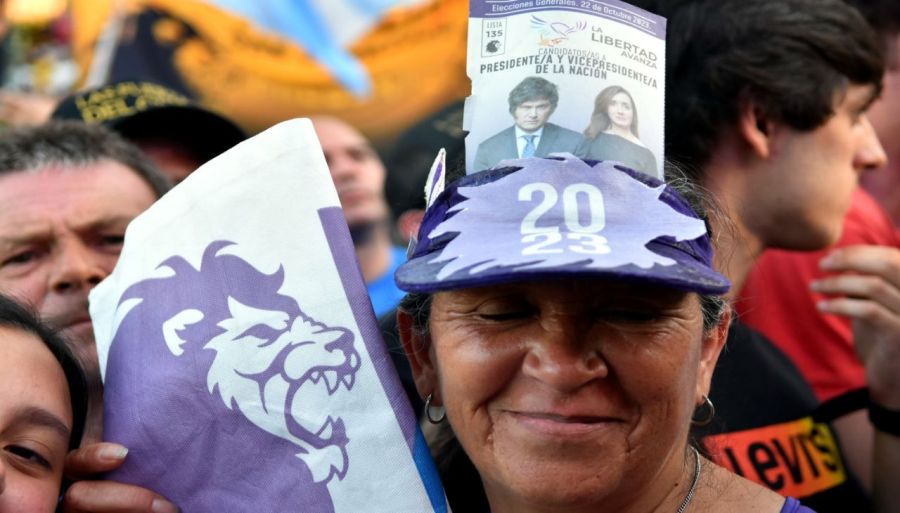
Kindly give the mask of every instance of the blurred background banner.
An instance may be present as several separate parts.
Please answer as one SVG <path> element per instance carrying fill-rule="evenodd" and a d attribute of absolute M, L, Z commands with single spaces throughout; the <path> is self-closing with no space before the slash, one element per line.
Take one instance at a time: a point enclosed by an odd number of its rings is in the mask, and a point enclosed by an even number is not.
<path fill-rule="evenodd" d="M 383 149 L 407 128 L 468 94 L 469 84 L 465 71 L 467 0 L 377 0 L 237 2 L 230 0 L 71 0 L 72 46 L 84 86 L 138 78 L 163 83 L 228 116 L 252 134 L 285 119 L 308 114 L 331 114 L 347 120 Z"/>

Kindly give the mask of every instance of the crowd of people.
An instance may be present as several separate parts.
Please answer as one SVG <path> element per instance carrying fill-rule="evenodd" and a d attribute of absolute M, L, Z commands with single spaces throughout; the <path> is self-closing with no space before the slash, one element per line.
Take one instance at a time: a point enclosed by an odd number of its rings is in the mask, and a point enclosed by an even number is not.
<path fill-rule="evenodd" d="M 900 194 L 879 178 L 875 197 L 858 187 L 861 177 L 890 170 L 900 141 L 895 125 L 900 63 L 900 9 L 893 0 L 632 0 L 632 4 L 667 18 L 664 181 L 656 178 L 657 161 L 639 141 L 637 107 L 626 87 L 602 83 L 583 134 L 548 122 L 559 96 L 553 83 L 529 76 L 510 91 L 508 106 L 514 125 L 483 141 L 474 156 L 475 173 L 465 174 L 459 103 L 454 103 L 399 137 L 386 158 L 347 120 L 309 112 L 335 185 L 374 310 L 408 397 L 419 413 L 452 510 L 472 513 L 611 512 L 900 512 L 900 243 L 893 209 Z M 137 79 L 80 91 L 58 102 L 49 119 L 0 134 L 0 512 L 176 512 L 179 507 L 155 491 L 101 478 L 128 458 L 128 448 L 103 441 L 103 392 L 87 294 L 116 267 L 127 224 L 199 167 L 247 137 L 235 123 L 169 87 Z M 430 157 L 447 147 L 446 186 L 423 195 Z"/>

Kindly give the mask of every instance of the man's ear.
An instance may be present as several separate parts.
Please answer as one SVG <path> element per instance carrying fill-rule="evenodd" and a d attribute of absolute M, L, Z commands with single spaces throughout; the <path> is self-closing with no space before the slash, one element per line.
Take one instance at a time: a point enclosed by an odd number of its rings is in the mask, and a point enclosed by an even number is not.
<path fill-rule="evenodd" d="M 750 101 L 744 101 L 741 105 L 738 123 L 738 129 L 742 138 L 751 149 L 756 156 L 764 159 L 769 157 L 772 152 L 772 136 L 776 127 L 772 120 L 756 105 Z"/>
<path fill-rule="evenodd" d="M 435 406 L 440 406 L 442 402 L 437 384 L 437 376 L 433 362 L 430 337 L 422 333 L 414 328 L 413 318 L 411 314 L 398 308 L 397 313 L 397 323 L 399 335 L 404 351 L 409 361 L 415 384 L 420 397 L 425 398 L 431 393 L 433 397 L 431 403 Z"/>
<path fill-rule="evenodd" d="M 732 309 L 729 307 L 722 317 L 719 324 L 704 334 L 702 344 L 698 371 L 696 397 L 695 404 L 702 403 L 702 397 L 709 395 L 713 373 L 720 354 L 724 347 L 727 338 L 732 316 Z"/>

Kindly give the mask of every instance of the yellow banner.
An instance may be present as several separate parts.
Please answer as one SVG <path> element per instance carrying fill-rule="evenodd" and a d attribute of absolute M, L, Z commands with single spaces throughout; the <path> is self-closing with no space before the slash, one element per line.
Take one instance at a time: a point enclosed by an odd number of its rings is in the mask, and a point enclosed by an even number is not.
<path fill-rule="evenodd" d="M 435 0 L 419 6 L 393 10 L 369 33 L 352 46 L 351 51 L 368 70 L 373 84 L 373 96 L 363 99 L 354 97 L 332 78 L 325 69 L 296 45 L 284 38 L 261 30 L 247 20 L 198 0 L 129 0 L 127 10 L 130 20 L 151 8 L 165 15 L 154 23 L 152 32 L 155 44 L 172 51 L 172 65 L 201 103 L 230 117 L 250 133 L 257 132 L 285 119 L 313 114 L 328 114 L 340 117 L 355 125 L 378 144 L 389 142 L 401 132 L 440 108 L 469 94 L 469 82 L 465 72 L 468 0 Z M 112 10 L 112 0 L 73 0 L 74 50 L 82 69 L 88 70 L 96 43 Z M 122 38 L 126 41 L 134 24 L 125 23 Z M 148 77 L 122 77 L 154 79 L 148 70 Z"/>

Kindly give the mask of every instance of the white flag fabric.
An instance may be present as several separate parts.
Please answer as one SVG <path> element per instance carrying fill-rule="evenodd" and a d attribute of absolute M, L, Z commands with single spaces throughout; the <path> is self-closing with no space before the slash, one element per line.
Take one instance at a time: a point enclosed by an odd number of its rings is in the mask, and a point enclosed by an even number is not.
<path fill-rule="evenodd" d="M 185 512 L 409 513 L 448 512 L 446 500 L 418 426 L 380 336 L 339 202 L 310 121 L 292 120 L 280 124 L 239 145 L 199 169 L 129 225 L 122 255 L 114 272 L 89 297 L 105 386 L 105 438 L 130 448 L 126 463 L 111 478 L 144 486 L 170 498 Z"/>

